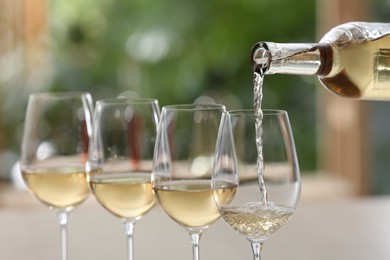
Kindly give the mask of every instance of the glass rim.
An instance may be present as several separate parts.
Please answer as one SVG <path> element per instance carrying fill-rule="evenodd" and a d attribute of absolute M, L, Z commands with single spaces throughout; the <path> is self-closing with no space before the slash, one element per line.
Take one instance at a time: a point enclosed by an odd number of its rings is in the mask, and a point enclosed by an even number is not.
<path fill-rule="evenodd" d="M 97 100 L 96 104 L 105 104 L 109 105 L 124 104 L 158 104 L 158 100 L 155 98 L 148 98 L 130 97 L 119 97 L 115 98 L 109 98 Z"/>
<path fill-rule="evenodd" d="M 222 109 L 226 110 L 225 105 L 221 104 L 211 103 L 204 103 L 200 104 L 176 104 L 163 106 L 162 110 L 180 110 L 184 111 L 201 110 L 220 109 L 222 108 Z"/>
<path fill-rule="evenodd" d="M 88 92 L 82 91 L 62 91 L 58 92 L 39 92 L 30 94 L 30 97 L 33 98 L 60 98 L 58 99 L 65 98 L 70 98 L 84 96 L 90 96 L 92 95 Z"/>
<path fill-rule="evenodd" d="M 229 110 L 223 113 L 230 115 L 239 115 L 254 114 L 255 109 L 240 109 L 236 110 Z M 288 114 L 286 110 L 278 109 L 262 109 L 263 115 L 275 115 Z"/>

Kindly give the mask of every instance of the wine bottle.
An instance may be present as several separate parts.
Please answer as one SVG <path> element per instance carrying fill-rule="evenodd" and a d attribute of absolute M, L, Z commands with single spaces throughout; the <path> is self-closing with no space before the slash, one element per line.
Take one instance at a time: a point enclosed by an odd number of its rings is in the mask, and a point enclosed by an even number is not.
<path fill-rule="evenodd" d="M 251 60 L 252 68 L 263 75 L 276 74 L 316 75 L 324 87 L 334 93 L 343 97 L 370 100 L 390 100 L 390 24 L 383 23 L 351 22 L 335 27 L 325 34 L 319 43 L 285 43 L 259 42 L 254 45 L 251 52 Z"/>

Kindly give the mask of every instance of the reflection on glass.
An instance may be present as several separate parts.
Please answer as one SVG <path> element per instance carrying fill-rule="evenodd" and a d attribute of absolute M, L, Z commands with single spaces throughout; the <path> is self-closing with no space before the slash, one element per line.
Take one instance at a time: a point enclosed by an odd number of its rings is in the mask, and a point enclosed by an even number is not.
<path fill-rule="evenodd" d="M 90 186 L 96 199 L 108 211 L 115 216 L 123 220 L 127 239 L 128 259 L 132 260 L 134 256 L 133 243 L 133 230 L 135 223 L 156 204 L 152 190 L 151 178 L 153 154 L 159 115 L 159 108 L 158 101 L 154 99 L 136 98 L 101 99 L 97 103 L 94 118 L 94 132 L 91 139 L 91 150 L 88 162 L 88 173 Z"/>
<path fill-rule="evenodd" d="M 153 188 L 157 201 L 166 214 L 189 232 L 193 247 L 193 260 L 199 260 L 199 240 L 203 231 L 220 217 L 216 207 L 213 201 L 211 183 L 212 163 L 220 118 L 225 109 L 224 105 L 216 105 L 201 104 L 197 105 L 176 105 L 163 107 L 161 119 L 158 130 L 154 158 L 154 167 L 152 177 Z M 224 193 L 229 193 L 228 188 Z"/>
<path fill-rule="evenodd" d="M 257 137 L 255 125 L 256 116 L 253 110 L 229 111 L 223 114 L 217 142 L 212 182 L 213 190 L 217 190 L 222 187 L 231 186 L 237 187 L 234 194 L 229 200 L 221 200 L 220 195 L 214 191 L 214 199 L 220 214 L 225 222 L 242 236 L 248 239 L 252 246 L 254 259 L 260 260 L 260 250 L 264 242 L 290 220 L 294 213 L 300 197 L 300 172 L 293 138 L 287 112 L 278 110 L 263 110 L 262 129 L 261 139 L 262 149 L 258 149 L 256 142 Z M 261 167 L 257 167 L 259 158 L 264 158 L 260 163 Z M 258 150 L 262 151 L 262 156 L 259 155 Z"/>
<path fill-rule="evenodd" d="M 69 93 L 44 93 L 31 95 L 26 113 L 24 133 L 22 143 L 20 164 L 23 178 L 29 190 L 41 202 L 57 212 L 61 228 L 62 250 L 62 260 L 67 260 L 67 225 L 68 213 L 85 200 L 90 193 L 85 170 L 88 152 L 89 138 L 92 131 L 91 115 L 92 111 L 92 97 L 87 93 L 71 92 Z"/>

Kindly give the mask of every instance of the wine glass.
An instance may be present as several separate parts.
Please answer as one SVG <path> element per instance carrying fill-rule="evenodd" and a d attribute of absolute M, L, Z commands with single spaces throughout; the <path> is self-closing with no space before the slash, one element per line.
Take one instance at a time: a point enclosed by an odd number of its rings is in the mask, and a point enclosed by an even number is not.
<path fill-rule="evenodd" d="M 156 142 L 154 158 L 154 167 L 152 175 L 153 188 L 157 202 L 168 216 L 188 231 L 191 237 L 194 260 L 199 260 L 199 240 L 202 232 L 220 217 L 212 197 L 211 184 L 212 164 L 220 119 L 225 109 L 224 105 L 214 104 L 185 104 L 167 106 L 163 107 Z"/>
<path fill-rule="evenodd" d="M 222 187 L 236 187 L 234 195 L 230 200 L 221 200 L 218 192 L 214 192 L 214 199 L 223 220 L 241 235 L 248 239 L 251 244 L 255 260 L 261 260 L 260 253 L 263 243 L 275 232 L 289 221 L 296 209 L 300 196 L 300 172 L 292 133 L 287 112 L 280 110 L 264 110 L 260 117 L 262 129 L 256 129 L 255 124 L 258 117 L 253 110 L 238 110 L 224 113 L 221 121 L 216 149 L 212 182 L 213 188 L 216 191 Z"/>
<path fill-rule="evenodd" d="M 90 146 L 90 154 L 87 168 L 90 186 L 95 197 L 102 206 L 115 216 L 123 220 L 126 234 L 128 259 L 132 260 L 134 256 L 133 243 L 133 230 L 135 223 L 155 205 L 155 201 L 152 189 L 151 180 L 154 147 L 160 111 L 157 99 L 148 98 L 118 98 L 97 101 L 93 124 L 93 133 Z"/>
<path fill-rule="evenodd" d="M 92 131 L 92 98 L 90 94 L 78 92 L 62 92 L 60 93 L 40 93 L 30 95 L 25 118 L 24 132 L 21 149 L 21 157 L 20 162 L 23 179 L 30 192 L 41 202 L 57 212 L 61 230 L 61 237 L 62 259 L 67 260 L 67 231 L 68 213 L 87 198 L 90 193 L 85 170 L 88 151 L 89 138 Z"/>

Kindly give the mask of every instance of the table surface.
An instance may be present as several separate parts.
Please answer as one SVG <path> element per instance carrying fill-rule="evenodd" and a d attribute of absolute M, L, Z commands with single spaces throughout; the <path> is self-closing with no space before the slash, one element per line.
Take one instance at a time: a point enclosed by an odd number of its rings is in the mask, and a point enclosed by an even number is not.
<path fill-rule="evenodd" d="M 349 260 L 386 260 L 390 259 L 390 197 L 372 197 L 370 198 L 352 198 L 337 200 L 321 200 L 301 201 L 296 213 L 288 224 L 280 230 L 264 244 L 263 260 L 287 259 L 292 260 Z M 47 260 L 60 259 L 60 242 L 59 227 L 55 213 L 50 211 L 24 191 L 3 193 L 0 197 L 0 259 L 11 260 L 26 259 Z M 125 236 L 122 222 L 103 209 L 92 196 L 87 201 L 69 215 L 69 260 L 81 260 L 126 259 Z M 189 234 L 168 217 L 157 206 L 136 224 L 134 237 L 135 255 L 136 260 L 149 259 L 193 259 Z M 200 255 L 202 260 L 213 259 L 252 259 L 251 249 L 248 241 L 240 236 L 220 219 L 202 234 L 200 245 Z M 12 204 L 8 203 L 12 197 L 17 197 Z"/>

